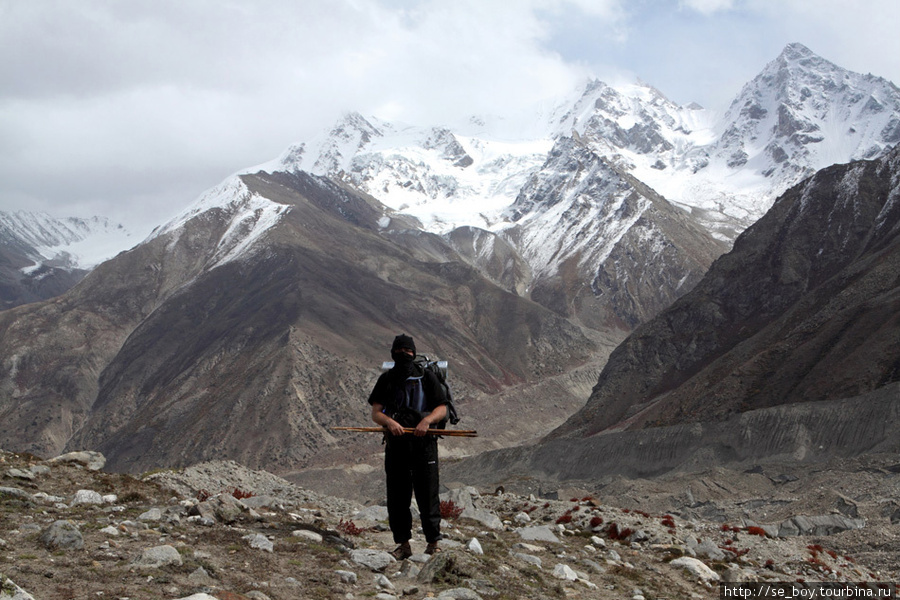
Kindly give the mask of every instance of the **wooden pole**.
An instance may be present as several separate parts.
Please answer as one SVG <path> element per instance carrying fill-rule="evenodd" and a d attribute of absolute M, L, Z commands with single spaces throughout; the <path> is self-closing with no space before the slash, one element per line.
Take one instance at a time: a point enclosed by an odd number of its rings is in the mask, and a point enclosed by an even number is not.
<path fill-rule="evenodd" d="M 427 430 L 427 434 L 434 435 L 452 437 L 477 437 L 477 431 L 473 430 L 435 429 L 437 428 L 432 428 Z M 339 431 L 359 432 L 386 433 L 388 429 L 381 427 L 332 427 L 332 430 Z M 403 428 L 404 432 L 410 434 L 415 432 L 415 428 Z"/>

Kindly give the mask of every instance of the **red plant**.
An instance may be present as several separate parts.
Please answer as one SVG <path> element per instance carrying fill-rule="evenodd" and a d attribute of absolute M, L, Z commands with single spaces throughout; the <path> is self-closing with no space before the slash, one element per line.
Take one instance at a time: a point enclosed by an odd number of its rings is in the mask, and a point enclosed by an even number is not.
<path fill-rule="evenodd" d="M 346 535 L 357 536 L 361 534 L 365 529 L 360 528 L 351 520 L 346 521 L 341 519 L 339 523 L 336 527 L 338 531 Z"/>
<path fill-rule="evenodd" d="M 765 563 L 764 567 L 771 570 L 774 569 L 774 564 L 775 564 L 773 559 L 767 559 Z"/>
<path fill-rule="evenodd" d="M 752 535 L 756 535 L 762 537 L 768 537 L 767 532 L 763 528 L 756 526 L 750 526 L 746 528 L 746 532 Z"/>
<path fill-rule="evenodd" d="M 211 495 L 206 489 L 201 489 L 196 492 L 196 497 L 199 502 L 204 502 L 209 499 Z"/>
<path fill-rule="evenodd" d="M 570 513 L 566 513 L 562 515 L 556 520 L 557 525 L 558 524 L 570 523 L 572 521 L 572 517 Z"/>
<path fill-rule="evenodd" d="M 726 523 L 724 523 L 721 527 L 721 531 L 726 532 L 737 532 L 741 531 L 740 527 L 734 526 L 732 526 Z"/>
<path fill-rule="evenodd" d="M 451 500 L 440 501 L 440 513 L 442 518 L 447 519 L 456 519 L 461 515 L 464 509 L 458 506 Z"/>
<path fill-rule="evenodd" d="M 603 524 L 604 521 L 602 517 L 598 516 L 593 516 L 590 521 L 590 527 L 595 528 L 593 527 L 597 527 L 602 524 Z"/>
<path fill-rule="evenodd" d="M 671 515 L 664 515 L 661 520 L 661 524 L 666 527 L 671 529 L 675 529 L 676 525 L 674 519 Z"/>
<path fill-rule="evenodd" d="M 241 490 L 235 487 L 231 494 L 233 497 L 239 500 L 249 498 L 255 495 L 251 492 L 246 492 Z"/>
<path fill-rule="evenodd" d="M 593 500 L 593 497 L 591 496 L 586 496 L 581 500 L 584 502 L 589 502 Z"/>
<path fill-rule="evenodd" d="M 579 511 L 581 507 L 580 506 L 576 506 L 571 509 L 569 509 L 573 512 L 575 512 Z"/>
<path fill-rule="evenodd" d="M 610 539 L 617 540 L 621 541 L 626 539 L 631 536 L 635 532 L 631 528 L 625 527 L 620 530 L 616 523 L 611 523 L 607 529 L 607 533 Z"/>

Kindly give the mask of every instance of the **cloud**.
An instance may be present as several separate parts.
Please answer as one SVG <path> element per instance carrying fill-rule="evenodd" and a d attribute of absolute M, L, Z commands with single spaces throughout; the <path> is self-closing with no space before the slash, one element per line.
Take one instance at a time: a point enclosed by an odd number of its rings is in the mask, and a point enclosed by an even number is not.
<path fill-rule="evenodd" d="M 731 10 L 734 6 L 734 0 L 679 0 L 679 7 L 692 10 L 705 15 L 710 15 L 717 12 Z"/>
<path fill-rule="evenodd" d="M 289 144 L 311 138 L 348 110 L 419 124 L 444 124 L 478 113 L 513 113 L 540 101 L 566 93 L 590 75 L 612 82 L 640 77 L 679 102 L 699 101 L 707 105 L 728 100 L 789 42 L 798 41 L 840 65 L 900 80 L 896 60 L 900 47 L 890 24 L 900 21 L 900 4 L 892 0 L 853 3 L 751 0 L 517 0 L 258 0 L 250 3 L 233 0 L 78 0 L 0 3 L 0 91 L 0 210 L 41 207 L 63 214 L 90 210 L 144 223 L 166 219 L 230 173 L 275 157 Z"/>

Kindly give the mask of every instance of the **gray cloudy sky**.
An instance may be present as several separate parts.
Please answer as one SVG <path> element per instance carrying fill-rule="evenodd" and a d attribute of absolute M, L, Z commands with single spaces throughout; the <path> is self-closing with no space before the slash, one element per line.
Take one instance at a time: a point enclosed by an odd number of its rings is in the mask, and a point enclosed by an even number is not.
<path fill-rule="evenodd" d="M 43 210 L 58 216 L 102 214 L 118 219 L 143 236 L 234 171 L 274 158 L 290 143 L 311 138 L 348 110 L 419 124 L 447 123 L 469 114 L 494 113 L 569 91 L 588 75 L 612 83 L 640 78 L 676 101 L 723 109 L 739 90 L 789 43 L 798 41 L 839 66 L 900 82 L 900 1 L 891 0 L 244 0 L 0 0 L 0 210 Z"/>

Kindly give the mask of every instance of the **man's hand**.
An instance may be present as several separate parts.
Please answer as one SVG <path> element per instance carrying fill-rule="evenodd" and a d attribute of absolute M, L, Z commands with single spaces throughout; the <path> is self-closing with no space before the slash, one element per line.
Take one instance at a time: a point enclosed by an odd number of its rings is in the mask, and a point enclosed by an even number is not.
<path fill-rule="evenodd" d="M 396 421 L 391 418 L 385 425 L 390 433 L 395 436 L 401 436 L 405 434 L 403 426 Z"/>
<path fill-rule="evenodd" d="M 376 403 L 372 404 L 372 420 L 378 425 L 386 428 L 391 435 L 396 436 L 400 436 L 404 435 L 403 426 L 396 421 L 385 414 L 383 405 Z"/>
<path fill-rule="evenodd" d="M 426 435 L 428 430 L 430 426 L 428 419 L 424 419 L 419 422 L 414 431 L 414 435 L 418 437 L 422 437 Z"/>

